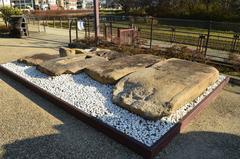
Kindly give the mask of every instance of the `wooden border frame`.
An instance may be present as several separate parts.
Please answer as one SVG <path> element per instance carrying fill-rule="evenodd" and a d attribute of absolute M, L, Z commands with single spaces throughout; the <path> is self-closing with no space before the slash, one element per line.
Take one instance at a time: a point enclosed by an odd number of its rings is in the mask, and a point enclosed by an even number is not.
<path fill-rule="evenodd" d="M 149 158 L 150 159 L 154 157 L 179 133 L 184 129 L 191 120 L 213 100 L 214 100 L 228 82 L 229 80 L 229 76 L 223 81 L 204 99 L 192 110 L 185 115 L 181 121 L 174 126 L 163 136 L 155 143 L 150 147 L 123 133 L 117 130 L 103 122 L 78 109 L 70 104 L 55 96 L 46 91 L 16 74 L 0 65 L 0 72 L 2 72 L 21 83 L 31 90 L 35 92 L 55 104 L 55 105 L 60 107 L 77 118 L 91 126 L 99 131 L 103 132 L 103 133 L 112 138 L 118 142 L 126 146 L 132 150 L 145 158 Z"/>

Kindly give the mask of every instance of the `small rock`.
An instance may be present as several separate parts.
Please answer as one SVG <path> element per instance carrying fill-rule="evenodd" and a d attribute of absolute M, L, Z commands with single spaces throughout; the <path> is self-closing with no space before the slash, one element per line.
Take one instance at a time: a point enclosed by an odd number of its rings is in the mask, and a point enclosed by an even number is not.
<path fill-rule="evenodd" d="M 82 49 L 75 49 L 75 54 L 84 54 L 86 52 Z"/>
<path fill-rule="evenodd" d="M 75 51 L 75 49 L 74 48 L 60 47 L 59 52 L 60 57 L 72 56 L 76 54 Z"/>
<path fill-rule="evenodd" d="M 124 57 L 124 54 L 120 53 L 119 52 L 106 49 L 101 49 L 92 53 L 96 54 L 98 56 L 106 58 L 108 60 L 113 60 L 119 58 Z"/>

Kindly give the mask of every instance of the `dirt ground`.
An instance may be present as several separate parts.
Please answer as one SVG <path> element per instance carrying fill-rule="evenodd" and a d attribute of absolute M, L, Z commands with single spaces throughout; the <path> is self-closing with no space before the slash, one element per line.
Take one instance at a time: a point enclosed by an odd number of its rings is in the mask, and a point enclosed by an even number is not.
<path fill-rule="evenodd" d="M 22 85 L 1 73 L 0 74 L 0 158 L 40 158 L 59 158 L 104 159 L 125 159 L 142 158 L 130 150 L 68 114 L 33 92 L 27 89 Z M 229 159 L 240 159 L 240 87 L 235 85 L 228 84 L 224 90 L 214 102 L 196 117 L 182 133 L 176 136 L 170 144 L 163 150 L 159 154 L 156 159 L 187 159 Z M 52 35 L 47 36 L 42 36 L 43 40 L 38 36 L 27 39 L 14 39 L 0 38 L 0 63 L 4 63 L 24 56 L 39 53 L 57 53 L 58 47 L 67 44 L 63 41 L 52 40 L 60 38 Z"/>

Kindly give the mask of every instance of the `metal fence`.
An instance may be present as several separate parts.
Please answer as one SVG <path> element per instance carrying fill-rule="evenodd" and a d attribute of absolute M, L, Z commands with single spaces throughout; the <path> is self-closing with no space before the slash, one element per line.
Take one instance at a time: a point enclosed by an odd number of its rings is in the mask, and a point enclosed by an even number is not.
<path fill-rule="evenodd" d="M 141 33 L 141 37 L 150 40 L 149 45 L 151 48 L 152 40 L 164 41 L 174 43 L 179 43 L 188 45 L 197 46 L 198 44 L 199 38 L 205 38 L 205 45 L 209 48 L 220 50 L 233 51 L 239 52 L 240 50 L 239 38 L 240 28 L 240 24 L 238 23 L 219 22 L 209 21 L 190 20 L 180 19 L 153 18 L 149 17 L 129 17 L 125 16 L 119 17 L 107 16 L 109 17 L 102 17 L 101 20 L 102 23 L 112 23 L 113 29 L 120 27 L 127 28 L 133 25 L 138 27 Z"/>
<path fill-rule="evenodd" d="M 120 16 L 100 16 L 100 32 L 103 36 L 105 31 L 104 29 L 106 25 L 111 27 L 112 36 L 117 36 L 119 28 L 129 28 L 133 26 L 137 27 L 140 33 L 140 36 L 143 41 L 145 41 L 145 46 L 151 48 L 156 45 L 162 46 L 162 42 L 168 43 L 172 45 L 177 44 L 183 44 L 198 50 L 199 45 L 203 49 L 206 56 L 213 61 L 217 61 L 222 63 L 229 64 L 229 56 L 231 53 L 235 53 L 239 54 L 240 50 L 239 36 L 240 32 L 240 23 L 219 22 L 194 20 L 178 19 L 155 18 L 149 17 L 142 17 Z M 71 24 L 71 28 L 77 30 L 77 20 L 83 20 L 84 22 L 85 30 L 84 31 L 86 36 L 93 32 L 94 32 L 94 21 L 93 16 L 80 16 L 72 18 L 67 16 L 57 17 L 39 17 L 29 16 L 30 22 L 41 25 L 59 28 L 64 28 L 69 29 Z"/>
<path fill-rule="evenodd" d="M 121 27 L 124 28 L 128 28 L 131 26 L 138 26 L 142 40 L 147 40 L 146 44 L 150 49 L 155 45 L 164 46 L 165 42 L 172 45 L 177 44 L 182 44 L 187 45 L 193 49 L 197 50 L 200 46 L 203 52 L 209 61 L 216 62 L 227 65 L 232 65 L 231 54 L 240 54 L 240 45 L 239 40 L 240 28 L 240 24 L 238 23 L 221 22 L 193 20 L 179 19 L 154 18 L 150 17 L 132 17 L 120 16 L 122 17 L 115 16 L 101 17 L 101 23 L 109 23 L 113 28 L 113 33 L 116 33 L 117 28 Z"/>

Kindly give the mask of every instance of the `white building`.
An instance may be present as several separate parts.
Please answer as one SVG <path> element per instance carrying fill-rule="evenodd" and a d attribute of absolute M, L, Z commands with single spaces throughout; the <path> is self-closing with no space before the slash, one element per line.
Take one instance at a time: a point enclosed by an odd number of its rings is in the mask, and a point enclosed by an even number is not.
<path fill-rule="evenodd" d="M 120 8 L 120 5 L 115 1 L 117 0 L 100 0 L 101 6 L 101 8 Z"/>
<path fill-rule="evenodd" d="M 11 1 L 9 0 L 0 0 L 0 7 L 5 6 L 11 6 Z"/>
<path fill-rule="evenodd" d="M 11 0 L 12 7 L 15 7 L 21 9 L 25 9 L 29 6 L 33 8 L 34 6 L 34 0 Z"/>
<path fill-rule="evenodd" d="M 79 9 L 83 9 L 92 8 L 93 6 L 93 0 L 77 0 L 77 8 Z"/>
<path fill-rule="evenodd" d="M 117 8 L 119 6 L 116 1 L 112 0 L 99 0 L 100 6 L 100 8 Z M 78 3 L 78 9 L 80 9 L 93 8 L 93 1 L 95 0 L 78 0 L 77 5 Z"/>

